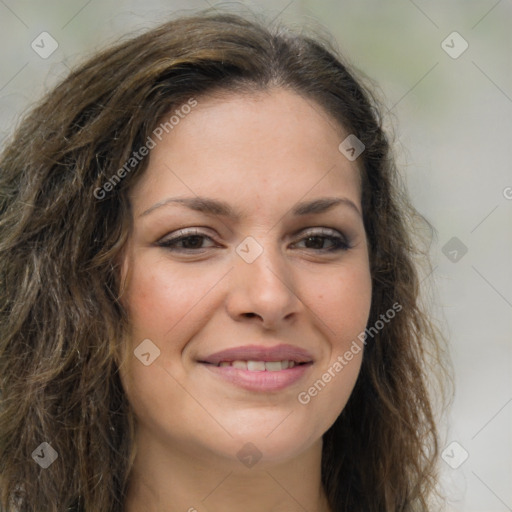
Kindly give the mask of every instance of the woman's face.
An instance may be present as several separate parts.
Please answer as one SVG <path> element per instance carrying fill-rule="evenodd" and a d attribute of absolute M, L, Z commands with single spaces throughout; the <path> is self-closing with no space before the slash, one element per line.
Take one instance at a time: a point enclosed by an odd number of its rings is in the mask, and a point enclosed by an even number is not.
<path fill-rule="evenodd" d="M 234 465 L 283 461 L 298 456 L 317 442 L 344 408 L 359 373 L 362 355 L 357 337 L 365 329 L 370 309 L 371 287 L 367 243 L 363 225 L 359 168 L 339 151 L 338 146 L 347 137 L 317 104 L 283 88 L 253 95 L 198 98 L 198 104 L 173 127 L 151 151 L 148 169 L 132 191 L 134 226 L 122 267 L 126 284 L 123 300 L 131 318 L 130 359 L 121 369 L 122 381 L 137 418 L 139 441 L 155 448 L 224 462 Z"/>

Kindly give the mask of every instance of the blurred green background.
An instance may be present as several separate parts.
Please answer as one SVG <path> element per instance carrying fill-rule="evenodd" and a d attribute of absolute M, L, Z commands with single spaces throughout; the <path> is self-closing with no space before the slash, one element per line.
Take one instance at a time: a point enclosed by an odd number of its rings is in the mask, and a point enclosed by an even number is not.
<path fill-rule="evenodd" d="M 349 0 L 280 0 L 215 4 L 214 0 L 122 2 L 91 0 L 54 1 L 0 0 L 0 142 L 7 139 L 22 113 L 87 55 L 128 35 L 139 33 L 169 18 L 218 4 L 243 12 L 247 8 L 280 18 L 291 26 L 332 33 L 343 56 L 372 80 L 385 107 L 387 125 L 392 133 L 398 160 L 415 206 L 432 224 L 437 232 L 430 248 L 435 271 L 423 283 L 437 288 L 436 312 L 451 343 L 456 375 L 456 393 L 443 448 L 454 440 L 470 457 L 456 469 L 440 460 L 449 510 L 464 512 L 512 511 L 512 277 L 512 2 L 508 0 L 407 1 Z M 50 34 L 58 46 L 50 56 L 35 47 L 44 31 Z M 454 467 L 452 447 L 445 458 Z M 44 51 L 51 50 L 49 38 Z"/>

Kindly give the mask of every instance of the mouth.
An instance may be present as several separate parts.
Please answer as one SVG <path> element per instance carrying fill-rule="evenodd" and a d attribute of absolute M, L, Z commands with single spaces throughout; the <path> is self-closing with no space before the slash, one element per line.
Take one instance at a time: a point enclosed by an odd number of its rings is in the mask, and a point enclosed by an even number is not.
<path fill-rule="evenodd" d="M 271 347 L 256 345 L 250 345 L 228 348 L 199 359 L 199 362 L 211 364 L 217 366 L 221 365 L 226 366 L 230 365 L 244 369 L 243 364 L 250 371 L 277 371 L 286 369 L 300 364 L 313 362 L 313 357 L 309 352 L 302 348 L 296 346 L 285 344 L 280 344 Z"/>
<path fill-rule="evenodd" d="M 236 360 L 232 361 L 221 361 L 217 364 L 200 361 L 205 364 L 210 364 L 219 368 L 232 367 L 237 369 L 255 372 L 261 372 L 265 371 L 270 372 L 275 372 L 290 369 L 298 366 L 312 364 L 312 362 L 299 362 L 292 360 L 271 361 L 255 360 Z"/>
<path fill-rule="evenodd" d="M 258 392 L 265 392 L 280 391 L 300 381 L 314 364 L 312 356 L 306 350 L 290 345 L 280 345 L 273 347 L 265 347 L 253 345 L 238 347 L 221 351 L 204 358 L 200 358 L 197 362 L 213 376 L 231 385 L 251 391 Z"/>

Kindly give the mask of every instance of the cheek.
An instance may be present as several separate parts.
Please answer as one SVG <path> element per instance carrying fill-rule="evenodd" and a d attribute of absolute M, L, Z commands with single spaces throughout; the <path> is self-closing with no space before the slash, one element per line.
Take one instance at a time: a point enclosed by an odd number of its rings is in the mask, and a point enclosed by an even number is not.
<path fill-rule="evenodd" d="M 192 266 L 172 267 L 164 260 L 160 259 L 152 262 L 142 260 L 133 265 L 133 269 L 125 296 L 125 304 L 132 324 L 132 337 L 135 343 L 139 337 L 150 338 L 154 337 L 157 344 L 163 343 L 172 330 L 180 331 L 184 327 L 182 321 L 192 311 L 201 311 L 201 301 L 215 282 L 214 277 L 205 272 L 199 273 Z"/>
<path fill-rule="evenodd" d="M 199 279 L 197 270 L 188 267 L 172 268 L 164 258 L 140 258 L 131 264 L 129 281 L 126 286 L 123 298 L 123 303 L 129 315 L 131 327 L 129 338 L 125 340 L 128 350 L 126 365 L 120 369 L 121 380 L 130 402 L 140 422 L 152 424 L 155 429 L 155 417 L 170 429 L 180 430 L 176 413 L 168 404 L 177 404 L 184 414 L 194 418 L 198 413 L 188 401 L 180 383 L 183 379 L 183 370 L 180 364 L 182 350 L 197 326 L 197 320 L 204 317 L 204 298 L 215 282 L 211 283 L 215 276 L 203 272 Z M 146 367 L 133 353 L 144 340 L 150 340 L 159 350 L 158 356 L 153 360 L 153 352 L 150 356 L 151 363 Z M 150 353 L 155 350 L 152 345 L 148 345 Z"/>
<path fill-rule="evenodd" d="M 160 380 L 155 377 L 158 368 L 163 370 L 181 351 L 180 341 L 183 336 L 179 335 L 186 324 L 183 320 L 198 301 L 197 295 L 201 294 L 201 288 L 191 285 L 190 278 L 169 269 L 161 259 L 150 259 L 142 256 L 131 261 L 129 277 L 122 300 L 130 321 L 130 332 L 125 342 L 127 350 L 127 362 L 123 372 L 126 391 L 130 388 L 130 382 L 136 383 L 137 393 L 143 388 L 148 396 L 158 396 L 158 389 L 151 389 Z M 147 367 L 134 355 L 142 342 L 146 343 L 152 363 Z M 170 338 L 174 343 L 169 343 Z M 159 376 L 165 380 L 165 376 Z"/>
<path fill-rule="evenodd" d="M 123 296 L 123 304 L 129 316 L 131 328 L 128 339 L 125 340 L 127 351 L 127 362 L 121 372 L 125 389 L 132 397 L 132 402 L 143 395 L 156 397 L 162 394 L 162 383 L 166 382 L 172 395 L 175 391 L 179 396 L 183 392 L 177 383 L 184 378 L 184 369 L 180 363 L 183 351 L 189 339 L 208 321 L 211 305 L 207 299 L 209 293 L 224 275 L 213 269 L 198 271 L 194 265 L 170 265 L 168 260 L 162 257 L 149 257 L 142 255 L 137 259 L 131 259 L 129 277 Z M 144 366 L 133 353 L 144 340 L 150 340 L 157 348 L 152 350 L 159 351 L 158 356 L 149 366 Z"/>
<path fill-rule="evenodd" d="M 317 280 L 310 295 L 315 301 L 313 310 L 318 318 L 317 324 L 322 331 L 325 338 L 329 341 L 328 346 L 330 353 L 323 364 L 319 366 L 310 382 L 306 384 L 297 398 L 299 402 L 315 420 L 319 432 L 325 432 L 334 422 L 344 408 L 351 394 L 358 377 L 362 361 L 364 346 L 358 337 L 366 329 L 371 303 L 371 278 L 368 266 L 362 264 L 334 272 L 329 278 Z"/>
<path fill-rule="evenodd" d="M 314 300 L 311 306 L 318 318 L 320 326 L 323 325 L 326 336 L 330 339 L 333 350 L 343 350 L 344 346 L 365 329 L 368 319 L 370 310 L 372 290 L 370 273 L 368 267 L 364 265 L 358 265 L 335 272 L 323 278 L 313 282 L 314 289 L 309 291 L 310 300 Z"/>

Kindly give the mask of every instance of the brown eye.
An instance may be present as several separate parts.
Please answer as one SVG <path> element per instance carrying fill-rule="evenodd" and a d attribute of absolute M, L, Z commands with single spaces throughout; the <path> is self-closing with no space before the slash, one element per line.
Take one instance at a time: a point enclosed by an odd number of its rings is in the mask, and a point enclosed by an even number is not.
<path fill-rule="evenodd" d="M 310 249 L 323 252 L 332 252 L 336 251 L 347 250 L 351 248 L 350 244 L 344 237 L 337 235 L 335 231 L 327 230 L 322 230 L 305 233 L 307 234 L 297 243 L 305 242 L 305 249 Z M 327 248 L 325 245 L 327 242 Z"/>
<path fill-rule="evenodd" d="M 157 242 L 158 245 L 172 251 L 195 252 L 213 247 L 214 246 L 206 247 L 202 247 L 205 240 L 213 241 L 213 239 L 209 236 L 196 230 L 190 230 L 187 235 L 187 231 L 180 231 L 178 236 L 165 238 Z"/>

